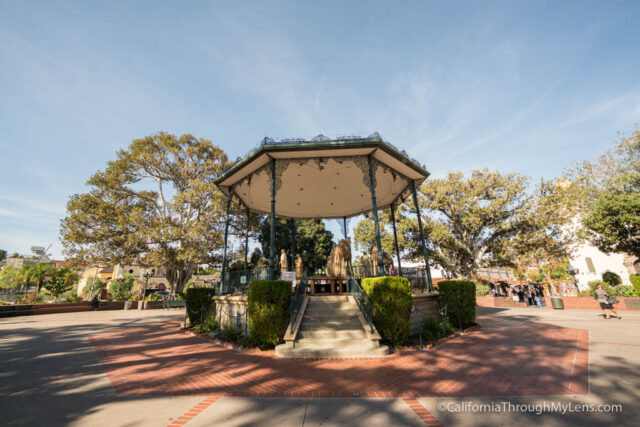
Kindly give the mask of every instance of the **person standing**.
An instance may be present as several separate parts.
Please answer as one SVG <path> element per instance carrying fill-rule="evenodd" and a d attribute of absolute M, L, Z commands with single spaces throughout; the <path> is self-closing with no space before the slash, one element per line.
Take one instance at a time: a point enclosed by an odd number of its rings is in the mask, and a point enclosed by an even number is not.
<path fill-rule="evenodd" d="M 530 286 L 527 290 L 526 294 L 527 298 L 527 302 L 529 306 L 533 305 L 534 304 L 533 297 Z"/>
<path fill-rule="evenodd" d="M 609 293 L 605 291 L 601 285 L 598 285 L 595 294 L 594 299 L 597 300 L 600 306 L 604 313 L 604 318 L 608 319 L 612 317 L 611 312 L 619 319 L 621 319 L 621 317 L 614 308 L 613 304 L 610 300 L 611 297 Z"/>
<path fill-rule="evenodd" d="M 539 309 L 542 309 L 541 303 L 541 299 L 539 294 L 537 292 L 534 296 L 534 300 Z"/>

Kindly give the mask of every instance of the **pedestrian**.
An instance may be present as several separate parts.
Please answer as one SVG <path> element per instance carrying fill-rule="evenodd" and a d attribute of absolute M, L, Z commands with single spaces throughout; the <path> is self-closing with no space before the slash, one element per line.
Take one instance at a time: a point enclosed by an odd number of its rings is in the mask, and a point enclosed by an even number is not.
<path fill-rule="evenodd" d="M 619 319 L 621 319 L 621 317 L 614 308 L 613 304 L 618 301 L 609 294 L 609 293 L 605 291 L 601 285 L 598 285 L 593 299 L 598 301 L 600 306 L 603 311 L 605 320 L 612 317 L 611 312 Z"/>
<path fill-rule="evenodd" d="M 528 288 L 526 293 L 528 305 L 530 306 L 534 304 L 533 300 L 533 296 L 530 288 Z"/>
<path fill-rule="evenodd" d="M 91 302 L 91 304 L 93 308 L 94 312 L 96 310 L 98 310 L 99 304 L 99 302 L 98 295 L 95 295 Z"/>
<path fill-rule="evenodd" d="M 518 294 L 519 302 L 523 303 L 524 301 L 524 292 L 521 287 L 518 290 Z"/>
<path fill-rule="evenodd" d="M 538 293 L 534 297 L 535 302 L 539 309 L 541 309 L 542 308 L 541 303 L 541 299 Z"/>

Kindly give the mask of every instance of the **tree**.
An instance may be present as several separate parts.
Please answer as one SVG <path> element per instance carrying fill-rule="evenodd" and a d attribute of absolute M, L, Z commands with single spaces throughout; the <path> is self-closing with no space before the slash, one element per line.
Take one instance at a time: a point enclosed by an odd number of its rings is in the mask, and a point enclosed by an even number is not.
<path fill-rule="evenodd" d="M 108 286 L 109 292 L 113 295 L 116 300 L 121 301 L 128 300 L 131 296 L 134 283 L 133 277 L 129 276 L 123 279 L 117 279 L 111 280 Z"/>
<path fill-rule="evenodd" d="M 313 219 L 309 220 L 296 220 L 295 240 L 297 253 L 300 253 L 304 267 L 309 272 L 313 272 L 325 266 L 328 256 L 331 251 L 332 245 L 333 233 L 325 228 L 324 223 L 320 220 Z M 276 264 L 279 262 L 280 253 L 282 249 L 286 250 L 289 257 L 289 262 L 291 267 L 291 246 L 292 238 L 291 227 L 289 221 L 284 219 L 276 218 L 275 249 Z M 260 225 L 260 232 L 258 238 L 262 248 L 262 252 L 267 259 L 267 266 L 270 252 L 270 217 L 266 215 Z"/>
<path fill-rule="evenodd" d="M 609 150 L 597 158 L 595 162 L 589 161 L 580 162 L 569 171 L 568 175 L 579 185 L 586 197 L 582 221 L 588 238 L 599 249 L 606 253 L 617 252 L 624 252 L 640 257 L 640 130 L 636 130 L 630 137 L 622 139 Z"/>
<path fill-rule="evenodd" d="M 20 286 L 21 274 L 21 270 L 14 267 L 10 265 L 5 265 L 0 271 L 0 288 L 15 288 Z"/>
<path fill-rule="evenodd" d="M 27 266 L 22 273 L 22 276 L 29 282 L 35 282 L 36 286 L 36 294 L 39 294 L 43 285 L 49 280 L 56 276 L 56 269 L 52 264 L 39 263 Z"/>
<path fill-rule="evenodd" d="M 65 253 L 79 263 L 92 266 L 99 262 L 137 264 L 144 266 L 163 266 L 171 289 L 179 294 L 190 278 L 196 265 L 207 263 L 211 260 L 211 251 L 221 249 L 226 209 L 226 197 L 215 187 L 214 180 L 230 163 L 225 153 L 209 141 L 188 135 L 176 136 L 164 132 L 132 141 L 128 149 L 118 151 L 116 160 L 108 162 L 106 169 L 93 175 L 87 183 L 91 188 L 88 193 L 72 195 L 67 205 L 68 216 L 61 223 L 61 238 Z"/>
<path fill-rule="evenodd" d="M 53 296 L 57 298 L 60 295 L 68 291 L 72 288 L 74 283 L 78 281 L 79 277 L 76 272 L 68 267 L 64 266 L 59 268 L 53 268 L 51 271 L 51 275 L 44 284 L 44 288 Z"/>
<path fill-rule="evenodd" d="M 3 249 L 0 249 L 0 262 L 4 261 L 6 259 L 7 255 L 7 251 Z"/>
<path fill-rule="evenodd" d="M 611 190 L 599 197 L 583 218 L 583 223 L 587 230 L 589 238 L 593 244 L 605 253 L 618 252 L 625 252 L 640 258 L 640 185 L 636 190 L 627 192 L 618 190 Z"/>

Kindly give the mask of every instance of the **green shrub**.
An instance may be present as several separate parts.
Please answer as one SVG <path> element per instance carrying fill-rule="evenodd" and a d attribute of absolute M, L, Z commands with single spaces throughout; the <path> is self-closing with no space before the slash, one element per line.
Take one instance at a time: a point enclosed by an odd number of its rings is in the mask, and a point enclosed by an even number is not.
<path fill-rule="evenodd" d="M 603 273 L 602 276 L 602 280 L 610 285 L 614 287 L 622 283 L 622 278 L 621 280 L 620 276 L 615 273 L 607 271 L 607 272 Z"/>
<path fill-rule="evenodd" d="M 474 324 L 476 314 L 475 310 L 476 304 L 475 298 L 476 294 L 475 283 L 471 281 L 459 280 L 447 280 L 439 282 L 438 286 L 440 295 L 440 302 L 442 306 L 446 305 L 448 316 L 452 324 L 456 327 L 467 328 Z"/>
<path fill-rule="evenodd" d="M 407 278 L 389 276 L 384 277 L 367 278 L 362 280 L 362 287 L 373 306 L 373 321 L 378 331 L 382 337 L 393 345 L 403 344 L 409 336 L 410 332 L 410 321 L 412 305 L 411 285 Z"/>
<path fill-rule="evenodd" d="M 491 290 L 490 286 L 483 283 L 476 283 L 476 287 L 475 294 L 477 296 L 485 296 L 490 294 Z"/>
<path fill-rule="evenodd" d="M 202 323 L 206 317 L 211 305 L 212 299 L 215 294 L 215 289 L 209 288 L 189 288 L 185 294 L 185 302 L 187 315 L 191 324 L 196 325 Z"/>
<path fill-rule="evenodd" d="M 67 302 L 74 303 L 78 303 L 83 302 L 83 298 L 79 296 L 75 295 L 70 295 L 72 296 L 67 296 L 65 300 Z"/>
<path fill-rule="evenodd" d="M 640 274 L 633 274 L 629 276 L 630 281 L 635 288 L 640 288 Z"/>
<path fill-rule="evenodd" d="M 595 296 L 595 291 L 598 285 L 602 286 L 605 291 L 611 294 L 613 294 L 613 290 L 610 285 L 606 282 L 601 280 L 594 280 L 596 281 L 592 281 L 588 282 L 589 290 L 587 291 L 582 291 L 579 296 Z"/>
<path fill-rule="evenodd" d="M 618 286 L 614 288 L 613 287 L 613 292 L 611 294 L 612 296 L 629 297 L 635 297 L 640 296 L 640 287 L 630 286 Z"/>
<path fill-rule="evenodd" d="M 255 280 L 250 283 L 248 293 L 248 309 L 249 323 L 254 342 L 262 348 L 272 347 L 279 343 L 286 327 L 285 323 L 291 297 L 291 282 L 278 280 Z"/>
<path fill-rule="evenodd" d="M 219 324 L 214 314 L 209 314 L 203 319 L 201 323 L 195 324 L 192 329 L 193 331 L 203 333 L 209 333 L 214 331 L 219 328 Z"/>
<path fill-rule="evenodd" d="M 235 325 L 227 325 L 222 328 L 221 333 L 221 337 L 223 340 L 238 344 L 242 342 L 244 337 L 244 332 L 242 328 Z"/>
<path fill-rule="evenodd" d="M 132 276 L 127 276 L 125 279 L 111 280 L 108 286 L 108 291 L 112 294 L 114 299 L 118 301 L 122 301 L 130 299 L 132 295 L 132 291 L 134 280 Z"/>
<path fill-rule="evenodd" d="M 449 321 L 443 327 L 442 320 L 438 317 L 426 317 L 423 321 L 421 329 L 422 341 L 434 341 L 441 337 L 449 335 L 453 333 L 453 329 Z"/>

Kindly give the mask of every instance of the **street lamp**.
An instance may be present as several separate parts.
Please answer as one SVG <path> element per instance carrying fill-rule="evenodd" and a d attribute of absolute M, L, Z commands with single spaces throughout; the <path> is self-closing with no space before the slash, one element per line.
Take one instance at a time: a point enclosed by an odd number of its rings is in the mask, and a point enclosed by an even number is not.
<path fill-rule="evenodd" d="M 144 301 L 145 296 L 149 278 L 150 278 L 152 274 L 150 272 L 146 271 L 143 275 L 144 279 L 145 277 L 145 282 L 144 286 L 142 290 L 142 295 L 141 300 Z"/>

